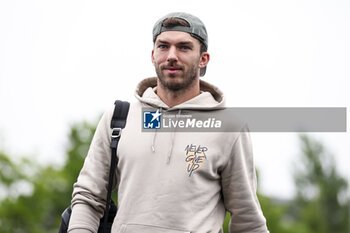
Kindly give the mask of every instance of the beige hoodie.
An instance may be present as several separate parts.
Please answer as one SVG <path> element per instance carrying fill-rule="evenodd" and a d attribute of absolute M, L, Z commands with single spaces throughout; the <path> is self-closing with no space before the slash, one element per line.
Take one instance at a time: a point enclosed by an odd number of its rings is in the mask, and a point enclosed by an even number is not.
<path fill-rule="evenodd" d="M 154 91 L 156 86 L 156 78 L 150 78 L 142 81 L 139 85 L 135 94 L 138 101 L 131 104 L 125 129 L 123 129 L 118 148 L 118 161 L 115 187 L 118 191 L 118 211 L 112 229 L 112 233 L 217 233 L 221 232 L 226 210 L 231 213 L 230 233 L 237 233 L 268 232 L 265 219 L 260 208 L 256 193 L 256 178 L 252 153 L 251 142 L 247 128 L 243 123 L 241 132 L 231 132 L 227 133 L 217 132 L 208 133 L 192 132 L 142 132 L 142 108 L 151 106 L 165 111 L 176 110 L 180 112 L 185 109 L 197 110 L 220 109 L 224 108 L 224 98 L 220 90 L 205 82 L 201 81 L 201 94 L 192 99 L 172 108 L 163 103 Z M 99 220 L 103 215 L 107 190 L 108 174 L 110 163 L 110 150 L 109 146 L 111 131 L 109 127 L 113 110 L 112 108 L 103 115 L 98 126 L 83 167 L 77 181 L 74 186 L 72 203 L 73 209 L 69 227 L 69 233 L 80 233 L 97 232 Z"/>

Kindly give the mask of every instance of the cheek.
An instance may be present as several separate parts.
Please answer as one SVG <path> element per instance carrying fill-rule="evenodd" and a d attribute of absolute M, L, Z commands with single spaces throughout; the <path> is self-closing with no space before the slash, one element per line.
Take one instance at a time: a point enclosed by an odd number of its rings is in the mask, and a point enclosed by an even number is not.
<path fill-rule="evenodd" d="M 162 55 L 158 53 L 154 53 L 153 58 L 153 64 L 157 64 L 161 63 L 164 59 Z"/>
<path fill-rule="evenodd" d="M 195 55 L 193 56 L 184 58 L 183 62 L 187 64 L 192 66 L 193 65 L 199 65 L 199 64 L 201 60 L 199 59 L 201 58 Z"/>

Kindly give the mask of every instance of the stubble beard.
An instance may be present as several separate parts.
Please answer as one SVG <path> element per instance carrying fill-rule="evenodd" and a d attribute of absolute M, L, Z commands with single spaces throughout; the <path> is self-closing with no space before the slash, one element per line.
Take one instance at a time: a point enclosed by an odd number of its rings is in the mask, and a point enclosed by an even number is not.
<path fill-rule="evenodd" d="M 190 88 L 198 77 L 199 72 L 197 68 L 198 64 L 194 63 L 186 72 L 183 68 L 182 70 L 183 74 L 179 74 L 181 75 L 181 81 L 179 82 L 169 82 L 167 81 L 165 76 L 166 74 L 163 72 L 166 66 L 175 66 L 175 64 L 169 63 L 169 64 L 161 66 L 159 65 L 155 65 L 155 68 L 158 79 L 159 80 L 161 85 L 165 88 L 172 92 L 181 92 L 186 90 Z M 171 78 L 177 78 L 175 77 L 180 75 L 176 74 L 167 74 Z"/>

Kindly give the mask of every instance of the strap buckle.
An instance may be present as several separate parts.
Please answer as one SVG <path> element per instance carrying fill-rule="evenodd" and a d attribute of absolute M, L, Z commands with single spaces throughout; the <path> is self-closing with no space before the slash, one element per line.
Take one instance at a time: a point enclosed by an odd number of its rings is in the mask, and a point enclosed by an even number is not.
<path fill-rule="evenodd" d="M 112 135 L 111 136 L 112 138 L 116 138 L 120 137 L 122 129 L 123 128 L 113 128 L 112 131 Z"/>

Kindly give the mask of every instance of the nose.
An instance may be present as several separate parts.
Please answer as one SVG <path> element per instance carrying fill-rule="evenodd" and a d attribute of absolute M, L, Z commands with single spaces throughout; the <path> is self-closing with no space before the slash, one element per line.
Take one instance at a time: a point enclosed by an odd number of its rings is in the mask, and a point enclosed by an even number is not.
<path fill-rule="evenodd" d="M 173 62 L 178 60 L 177 54 L 176 52 L 176 48 L 173 46 L 169 48 L 168 52 L 167 61 L 169 62 Z"/>

